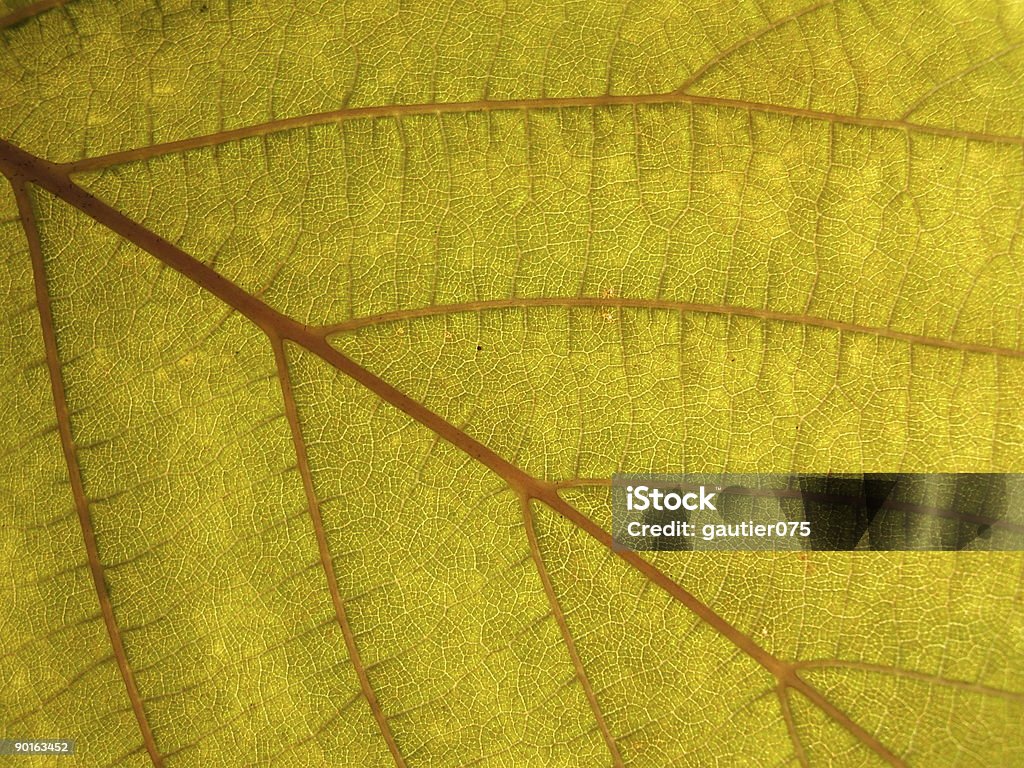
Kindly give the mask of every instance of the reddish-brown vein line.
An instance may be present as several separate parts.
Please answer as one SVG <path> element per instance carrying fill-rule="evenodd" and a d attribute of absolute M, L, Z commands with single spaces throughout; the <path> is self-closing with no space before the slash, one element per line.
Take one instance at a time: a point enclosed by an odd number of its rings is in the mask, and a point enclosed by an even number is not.
<path fill-rule="evenodd" d="M 890 765 L 905 766 L 904 762 L 872 735 L 866 731 L 816 689 L 798 676 L 792 663 L 778 659 L 692 594 L 681 585 L 637 552 L 614 547 L 611 534 L 588 517 L 563 500 L 552 486 L 533 481 L 540 490 L 536 496 L 643 574 L 651 581 L 690 610 L 711 627 L 775 676 L 779 684 L 798 691 Z"/>
<path fill-rule="evenodd" d="M 910 122 L 900 119 L 868 117 L 766 103 L 685 93 L 668 92 L 653 94 L 602 95 L 575 97 L 546 97 L 500 100 L 481 99 L 476 101 L 404 104 L 381 106 L 352 107 L 312 114 L 274 120 L 259 124 L 221 131 L 205 135 L 116 152 L 66 163 L 60 166 L 69 173 L 100 169 L 126 162 L 142 160 L 182 151 L 212 146 L 277 132 L 350 120 L 386 117 L 398 118 L 419 115 L 435 115 L 498 111 L 611 107 L 622 106 L 689 104 L 759 112 L 840 123 L 855 126 L 892 129 L 942 137 L 1019 145 L 1024 145 L 1024 137 L 948 128 Z"/>
<path fill-rule="evenodd" d="M 704 304 L 670 300 L 621 297 L 572 296 L 568 297 L 532 297 L 482 300 L 446 305 L 437 305 L 400 310 L 352 319 L 324 327 L 323 331 L 328 335 L 362 328 L 382 323 L 457 313 L 503 309 L 599 307 L 647 309 L 739 316 L 868 335 L 891 339 L 911 344 L 1016 358 L 1024 358 L 1024 350 L 969 342 L 964 342 L 920 335 L 879 327 L 817 317 L 739 306 L 720 304 Z"/>
<path fill-rule="evenodd" d="M 397 766 L 405 768 L 406 764 L 392 733 L 389 724 L 370 681 L 356 642 L 355 636 L 348 619 L 344 600 L 341 596 L 321 514 L 319 500 L 315 493 L 304 440 L 301 430 L 283 343 L 279 336 L 272 334 L 270 338 L 283 397 L 286 417 L 290 427 L 299 471 L 302 481 L 313 526 L 322 567 L 325 573 L 329 591 L 338 623 L 341 629 L 349 655 L 359 681 L 360 687 Z"/>
<path fill-rule="evenodd" d="M 927 92 L 914 101 L 900 116 L 900 120 L 907 120 L 909 116 L 923 107 L 934 95 L 950 85 L 959 81 L 980 69 L 1001 59 L 1013 53 L 1024 45 L 1024 41 L 1018 41 L 1013 44 L 994 54 L 959 71 L 951 77 L 937 83 Z"/>
<path fill-rule="evenodd" d="M 515 492 L 543 502 L 623 559 L 775 676 L 778 681 L 798 691 L 892 766 L 904 766 L 904 762 L 798 675 L 791 664 L 779 660 L 637 552 L 613 548 L 610 534 L 561 498 L 553 485 L 531 476 L 437 414 L 336 350 L 322 333 L 281 314 L 201 262 L 75 184 L 64 169 L 0 140 L 0 169 L 14 181 L 29 180 L 146 251 L 244 315 L 269 334 L 294 341 L 502 477 Z"/>
<path fill-rule="evenodd" d="M 23 182 L 11 179 L 31 258 L 37 306 L 42 330 L 46 360 L 56 414 L 58 430 L 87 556 L 89 569 L 112 650 L 145 745 L 154 766 L 162 768 L 163 761 L 144 711 L 143 702 L 124 648 L 119 628 L 112 607 L 99 554 L 88 501 L 84 489 L 77 457 L 76 447 L 71 434 L 69 412 L 66 400 L 40 241 L 30 200 Z"/>
<path fill-rule="evenodd" d="M 802 742 L 798 733 L 789 698 L 788 690 L 785 686 L 780 684 L 776 689 L 776 693 L 779 699 L 783 719 L 797 758 L 800 764 L 804 768 L 810 768 L 809 760 Z"/>
<path fill-rule="evenodd" d="M 889 666 L 853 660 L 831 659 L 812 659 L 810 660 L 793 662 L 793 667 L 798 670 L 831 669 L 844 669 L 893 676 L 961 690 L 985 696 L 991 696 L 1024 703 L 1024 692 L 1010 691 L 975 682 L 945 677 L 913 670 L 907 670 Z"/>
<path fill-rule="evenodd" d="M 4 16 L 0 18 L 0 29 L 11 27 L 19 23 L 49 10 L 60 7 L 66 4 L 70 0 L 38 0 L 16 9 Z"/>
<path fill-rule="evenodd" d="M 561 633 L 576 674 L 595 717 L 600 732 L 611 755 L 613 765 L 617 768 L 624 766 L 624 762 L 615 739 L 607 723 L 585 670 L 574 640 L 541 553 L 532 511 L 530 507 L 531 501 L 527 495 L 520 496 L 524 522 L 530 553 L 536 567 L 553 615 Z"/>

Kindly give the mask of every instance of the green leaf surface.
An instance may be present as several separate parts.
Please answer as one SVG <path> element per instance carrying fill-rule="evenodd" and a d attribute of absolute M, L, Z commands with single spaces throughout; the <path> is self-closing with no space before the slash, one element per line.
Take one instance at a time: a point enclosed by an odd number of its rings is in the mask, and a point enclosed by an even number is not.
<path fill-rule="evenodd" d="M 0 19 L 0 260 L 0 738 L 76 738 L 76 756 L 0 759 L 35 766 L 1012 766 L 1024 760 L 1024 561 L 1018 553 L 613 553 L 607 481 L 615 471 L 1024 472 L 1024 4 L 971 2 L 645 3 L 107 2 L 4 2 Z"/>

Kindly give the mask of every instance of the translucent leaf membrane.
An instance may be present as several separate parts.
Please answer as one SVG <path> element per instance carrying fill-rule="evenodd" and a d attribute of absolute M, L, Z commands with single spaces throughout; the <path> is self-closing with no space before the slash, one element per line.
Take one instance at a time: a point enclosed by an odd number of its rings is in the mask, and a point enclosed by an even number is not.
<path fill-rule="evenodd" d="M 579 307 L 571 296 L 558 306 L 443 312 L 431 316 L 395 319 L 334 336 L 336 346 L 532 472 L 553 481 L 609 476 L 620 468 L 647 472 L 760 471 L 857 472 L 904 468 L 910 471 L 980 471 L 992 467 L 1009 470 L 1021 466 L 1020 411 L 1015 393 L 1022 386 L 1023 360 L 888 339 L 871 333 L 810 326 L 797 320 L 766 321 L 726 308 Z"/>
<path fill-rule="evenodd" d="M 1024 156 L 1018 146 L 977 142 L 724 107 L 640 104 L 613 107 L 492 111 L 363 119 L 269 134 L 82 174 L 83 185 L 279 309 L 310 324 L 328 323 L 401 309 L 515 297 L 616 297 L 687 302 L 779 312 L 807 321 L 828 320 L 957 342 L 1022 349 L 1019 306 L 1024 300 L 1024 283 L 1016 266 L 1024 244 L 1017 236 L 1024 207 Z"/>
<path fill-rule="evenodd" d="M 992 766 L 1019 762 L 1024 694 L 1020 554 L 804 553 L 768 556 L 611 552 L 607 480 L 613 472 L 695 470 L 1020 472 L 1024 467 L 1022 276 L 1024 14 L 1008 4 L 767 3 L 526 5 L 222 2 L 5 4 L 0 23 L 0 222 L 0 736 L 76 738 L 79 765 L 653 766 L 758 765 Z"/>
<path fill-rule="evenodd" d="M 97 601 L 56 424 L 34 286 L 33 265 L 10 187 L 0 191 L 0 390 L 4 404 L 0 448 L 4 469 L 0 474 L 0 691 L 0 720 L 5 738 L 41 734 L 51 738 L 75 738 L 94 764 L 146 765 L 139 734 L 127 701 Z"/>
<path fill-rule="evenodd" d="M 1024 12 L 1015 4 L 950 1 L 934 3 L 872 1 L 851 6 L 834 2 L 711 0 L 686 5 L 665 0 L 639 5 L 614 2 L 551 5 L 521 0 L 489 8 L 461 0 L 392 4 L 302 0 L 282 6 L 272 0 L 234 5 L 222 0 L 106 3 L 72 0 L 5 29 L 0 63 L 9 83 L 0 96 L 0 134 L 54 160 L 69 160 L 348 106 L 436 103 L 621 94 L 689 92 L 856 117 L 914 121 L 930 126 L 1021 136 L 1020 42 L 1024 39 Z"/>
<path fill-rule="evenodd" d="M 239 759 L 239 744 L 256 763 L 281 756 L 292 765 L 329 760 L 371 761 L 382 750 L 332 609 L 292 449 L 272 353 L 259 331 L 211 296 L 67 206 L 41 195 L 36 201 L 52 291 L 54 323 L 62 331 L 59 347 L 68 399 L 75 404 L 73 436 L 108 589 L 126 653 L 160 751 L 187 765 L 229 764 Z M 71 242 L 110 254 L 104 262 L 81 262 L 64 249 Z"/>

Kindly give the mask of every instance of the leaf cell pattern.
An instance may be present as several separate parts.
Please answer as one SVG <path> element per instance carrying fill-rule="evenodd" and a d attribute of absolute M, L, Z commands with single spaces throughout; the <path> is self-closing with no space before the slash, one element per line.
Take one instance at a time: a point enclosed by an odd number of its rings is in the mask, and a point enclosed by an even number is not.
<path fill-rule="evenodd" d="M 606 482 L 614 471 L 1024 472 L 1024 272 L 1024 13 L 1018 3 L 736 2 L 430 3 L 5 0 L 0 6 L 0 231 L 0 383 L 5 405 L 0 443 L 0 736 L 77 738 L 76 764 L 93 766 L 326 765 L 402 766 L 1015 765 L 1024 753 L 1024 563 L 1016 553 L 822 553 L 758 556 L 613 551 Z"/>

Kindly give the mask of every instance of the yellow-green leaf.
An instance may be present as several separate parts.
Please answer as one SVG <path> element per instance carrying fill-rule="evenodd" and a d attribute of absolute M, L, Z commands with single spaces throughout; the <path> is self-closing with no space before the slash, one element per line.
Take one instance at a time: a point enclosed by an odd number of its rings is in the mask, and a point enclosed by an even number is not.
<path fill-rule="evenodd" d="M 803 553 L 767 555 L 612 552 L 607 482 L 614 471 L 1024 472 L 1024 4 L 966 2 L 466 3 L 5 0 L 0 28 L 0 392 L 0 738 L 75 738 L 76 756 L 0 757 L 17 765 L 148 766 L 1012 766 L 1024 762 L 1024 562 L 1018 553 Z"/>

